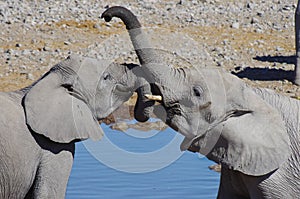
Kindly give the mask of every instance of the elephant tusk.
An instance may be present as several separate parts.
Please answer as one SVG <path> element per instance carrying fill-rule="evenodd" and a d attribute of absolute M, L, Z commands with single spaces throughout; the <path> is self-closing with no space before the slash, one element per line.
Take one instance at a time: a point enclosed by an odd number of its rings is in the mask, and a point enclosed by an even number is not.
<path fill-rule="evenodd" d="M 158 95 L 145 94 L 145 96 L 148 100 L 161 101 L 162 101 L 162 96 Z"/>
<path fill-rule="evenodd" d="M 298 100 L 300 100 L 300 96 L 292 96 L 292 98 L 294 98 Z"/>

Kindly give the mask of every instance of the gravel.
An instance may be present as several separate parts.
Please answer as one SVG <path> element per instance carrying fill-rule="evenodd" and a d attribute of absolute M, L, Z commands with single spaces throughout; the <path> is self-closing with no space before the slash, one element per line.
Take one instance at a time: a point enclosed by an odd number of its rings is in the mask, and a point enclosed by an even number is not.
<path fill-rule="evenodd" d="M 134 12 L 138 17 L 148 33 L 155 48 L 161 51 L 162 56 L 168 63 L 176 66 L 221 67 L 240 76 L 244 80 L 253 86 L 270 88 L 290 96 L 300 96 L 300 89 L 289 81 L 290 71 L 294 69 L 294 15 L 297 2 L 273 0 L 253 0 L 249 1 L 241 0 L 179 0 L 175 1 L 163 0 L 134 0 L 125 1 L 117 0 L 112 3 L 108 0 L 100 1 L 93 0 L 89 1 L 85 0 L 77 1 L 70 0 L 56 1 L 7 0 L 0 2 L 0 22 L 1 26 L 0 37 L 0 90 L 6 91 L 20 88 L 29 84 L 38 78 L 51 67 L 72 53 L 76 53 L 98 58 L 115 60 L 119 62 L 138 62 L 123 24 L 117 18 L 108 24 L 98 17 L 109 6 L 120 5 L 125 6 Z"/>

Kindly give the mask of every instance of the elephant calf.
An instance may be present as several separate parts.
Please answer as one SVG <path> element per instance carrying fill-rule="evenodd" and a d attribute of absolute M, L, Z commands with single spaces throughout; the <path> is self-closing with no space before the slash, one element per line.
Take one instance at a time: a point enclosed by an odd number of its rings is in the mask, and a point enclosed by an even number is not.
<path fill-rule="evenodd" d="M 155 111 L 159 117 L 175 130 L 186 136 L 180 149 L 201 153 L 213 161 L 222 164 L 221 179 L 218 196 L 219 199 L 260 199 L 287 198 L 291 199 L 300 198 L 300 101 L 283 96 L 266 89 L 255 89 L 248 86 L 241 80 L 219 68 L 204 68 L 200 66 L 189 68 L 174 68 L 166 64 L 157 56 L 159 52 L 152 48 L 137 19 L 130 11 L 122 7 L 111 7 L 101 15 L 106 21 L 110 21 L 113 17 L 119 17 L 125 24 L 141 64 L 147 81 L 151 83 L 153 94 L 160 95 L 159 99 L 164 111 Z"/>
<path fill-rule="evenodd" d="M 137 77 L 140 67 L 136 65 L 124 65 L 73 55 L 55 66 L 41 78 L 30 86 L 14 92 L 0 92 L 0 199 L 17 198 L 55 198 L 59 199 L 64 198 L 68 178 L 71 170 L 76 141 L 91 138 L 96 141 L 102 137 L 102 131 L 97 120 L 107 116 L 130 97 L 135 90 L 147 91 L 147 86 L 139 88 L 144 82 L 143 78 Z M 147 107 L 142 107 L 146 102 L 145 98 L 141 96 L 136 106 L 136 116 L 141 109 L 144 115 L 147 111 Z M 148 118 L 143 116 L 140 120 Z"/>

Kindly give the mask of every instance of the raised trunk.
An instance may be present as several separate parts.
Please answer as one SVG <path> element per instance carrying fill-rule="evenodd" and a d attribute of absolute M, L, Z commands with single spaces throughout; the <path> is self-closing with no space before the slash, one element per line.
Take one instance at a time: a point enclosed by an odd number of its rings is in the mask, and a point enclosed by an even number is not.
<path fill-rule="evenodd" d="M 108 22 L 114 17 L 120 18 L 125 24 L 128 31 L 133 44 L 135 50 L 139 60 L 142 65 L 155 61 L 147 59 L 147 55 L 153 52 L 148 44 L 147 40 L 139 39 L 144 37 L 144 34 L 141 28 L 141 26 L 135 15 L 125 8 L 119 6 L 115 6 L 108 9 L 100 16 Z M 153 110 L 154 101 L 146 99 L 145 95 L 152 94 L 150 85 L 143 77 L 147 79 L 150 83 L 150 77 L 147 78 L 143 70 L 139 69 L 135 69 L 133 72 L 136 77 L 140 77 L 137 83 L 137 87 L 138 87 L 136 91 L 138 95 L 137 101 L 134 108 L 134 116 L 136 120 L 140 122 L 144 122 L 148 120 Z M 141 49 L 145 49 L 151 49 L 146 51 L 148 53 L 144 53 Z M 154 55 L 151 57 L 155 57 Z"/>
<path fill-rule="evenodd" d="M 294 76 L 294 83 L 298 85 L 300 85 L 300 48 L 299 50 L 300 46 L 300 0 L 299 0 L 297 6 L 297 8 L 295 14 L 295 37 L 296 55 L 296 60 Z"/>
<path fill-rule="evenodd" d="M 137 18 L 132 12 L 125 8 L 120 6 L 116 6 L 108 9 L 101 15 L 101 18 L 104 18 L 108 23 L 113 17 L 117 17 L 121 19 L 126 26 L 126 28 L 128 31 L 135 50 L 137 54 L 139 60 L 141 64 L 146 64 L 152 62 L 160 63 L 159 60 L 156 60 L 157 57 L 154 50 L 151 47 L 146 36 L 145 35 Z"/>
<path fill-rule="evenodd" d="M 168 65 L 164 64 L 157 54 L 156 50 L 151 46 L 146 35 L 142 29 L 141 25 L 134 14 L 126 8 L 118 6 L 116 6 L 108 9 L 102 14 L 101 18 L 104 18 L 108 23 L 113 17 L 117 17 L 121 19 L 125 24 L 130 36 L 133 45 L 139 60 L 142 66 L 142 68 L 145 73 L 144 75 L 148 82 L 153 83 L 157 82 L 162 83 L 165 74 L 170 74 L 172 69 Z"/>

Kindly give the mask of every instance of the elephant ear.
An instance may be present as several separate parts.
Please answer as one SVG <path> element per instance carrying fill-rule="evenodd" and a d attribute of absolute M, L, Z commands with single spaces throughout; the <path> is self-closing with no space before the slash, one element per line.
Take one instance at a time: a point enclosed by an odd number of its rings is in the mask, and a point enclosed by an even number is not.
<path fill-rule="evenodd" d="M 242 98 L 244 105 L 247 104 L 246 110 L 236 109 L 232 112 L 230 117 L 215 128 L 214 130 L 222 132 L 220 137 L 212 151 L 208 154 L 208 158 L 220 163 L 230 169 L 236 170 L 248 175 L 259 176 L 267 174 L 277 169 L 287 160 L 290 155 L 290 142 L 286 126 L 278 110 L 274 108 L 260 97 L 250 88 L 245 88 L 243 91 Z"/>
<path fill-rule="evenodd" d="M 71 95 L 66 88 L 60 85 L 61 79 L 60 75 L 54 72 L 50 72 L 32 87 L 26 95 L 23 102 L 26 115 L 26 121 L 28 126 L 35 132 L 43 135 L 56 142 L 63 143 L 69 143 L 71 140 L 92 138 L 94 140 L 98 140 L 103 136 L 103 132 L 88 106 L 85 102 Z"/>

